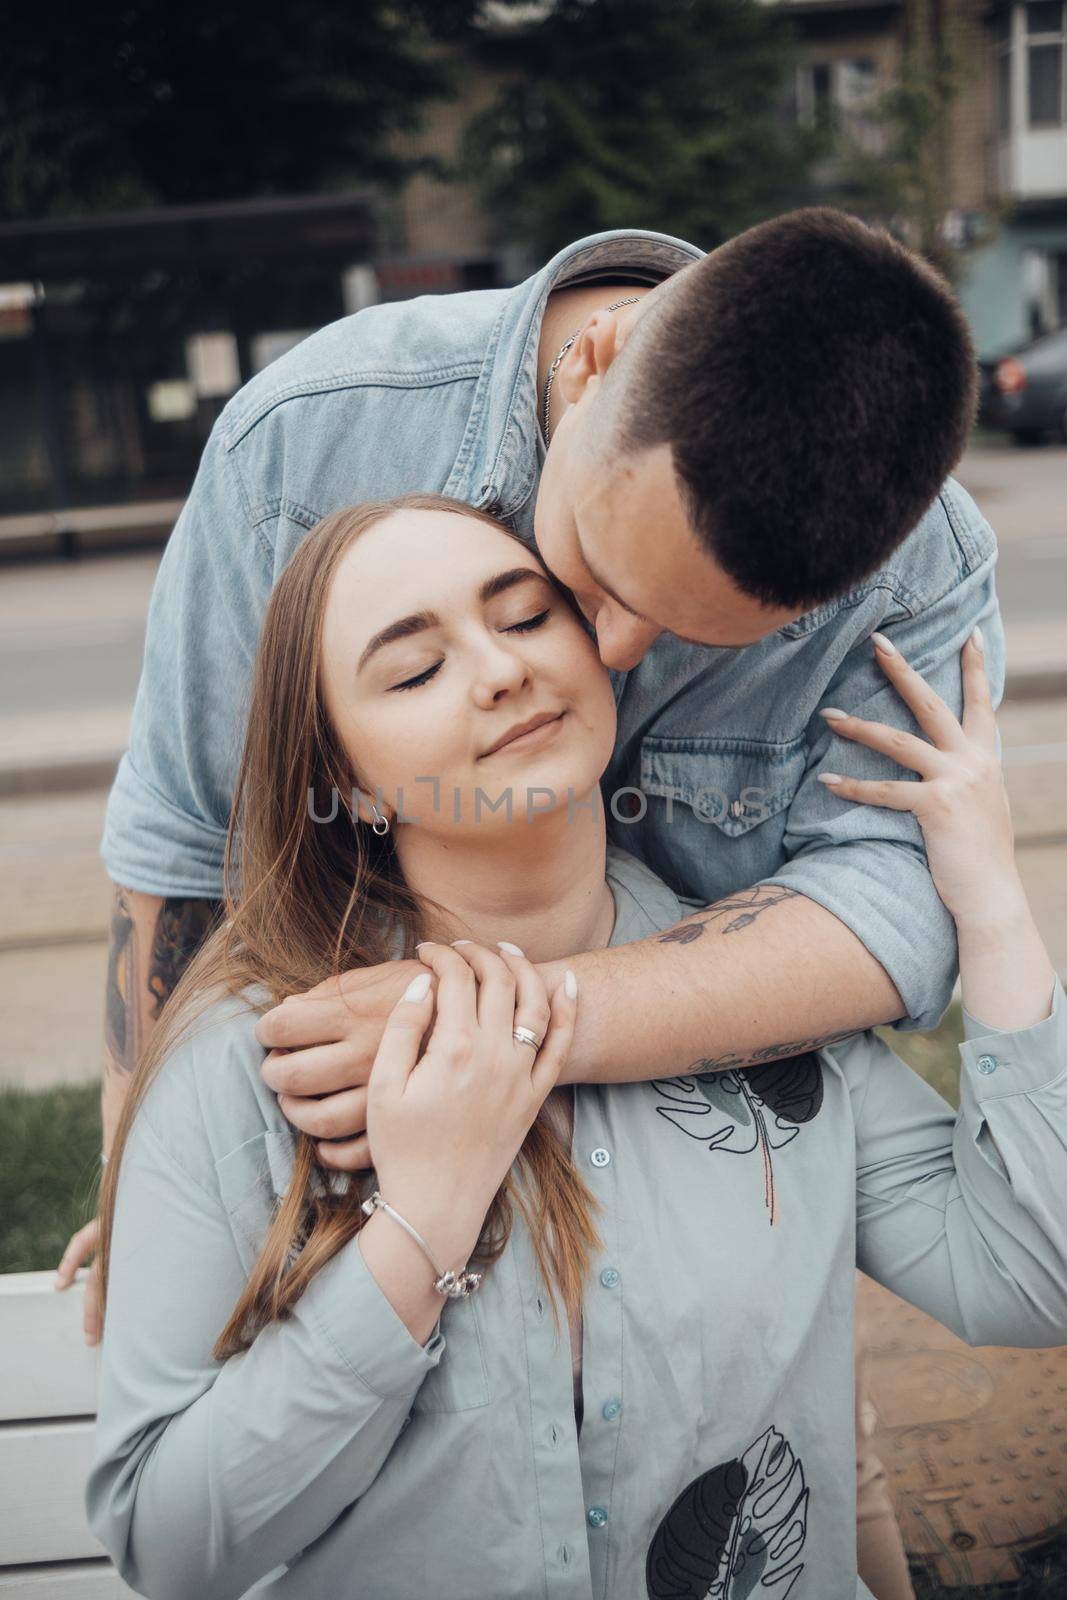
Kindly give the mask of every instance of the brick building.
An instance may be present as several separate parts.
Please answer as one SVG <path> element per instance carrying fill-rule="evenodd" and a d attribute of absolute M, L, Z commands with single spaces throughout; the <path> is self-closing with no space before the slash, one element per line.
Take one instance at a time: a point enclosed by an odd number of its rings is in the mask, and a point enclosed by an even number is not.
<path fill-rule="evenodd" d="M 878 160 L 891 138 L 882 115 L 886 91 L 901 82 L 909 44 L 918 28 L 931 30 L 943 40 L 951 61 L 950 87 L 943 96 L 944 126 L 932 135 L 927 167 L 945 241 L 960 250 L 959 290 L 983 357 L 997 356 L 1067 321 L 1067 7 L 1062 0 L 782 0 L 796 20 L 801 62 L 797 69 L 795 112 L 801 123 L 831 118 L 842 142 Z M 829 201 L 863 210 L 863 196 L 849 190 L 845 165 L 839 158 L 825 163 L 819 186 Z"/>

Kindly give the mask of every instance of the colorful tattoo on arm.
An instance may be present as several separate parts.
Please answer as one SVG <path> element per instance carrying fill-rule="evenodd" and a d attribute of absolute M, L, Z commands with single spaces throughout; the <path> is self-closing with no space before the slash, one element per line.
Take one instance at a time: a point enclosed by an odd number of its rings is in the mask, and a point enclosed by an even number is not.
<path fill-rule="evenodd" d="M 217 925 L 222 913 L 222 902 L 194 899 L 169 898 L 164 900 L 158 915 L 154 932 L 148 974 L 148 990 L 152 998 L 152 1017 L 157 1019 L 189 963 L 200 946 Z"/>

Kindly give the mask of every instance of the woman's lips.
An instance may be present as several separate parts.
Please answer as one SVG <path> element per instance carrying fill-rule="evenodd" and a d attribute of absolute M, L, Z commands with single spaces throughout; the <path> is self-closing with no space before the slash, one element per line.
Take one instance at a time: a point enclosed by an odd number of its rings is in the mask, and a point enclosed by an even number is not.
<path fill-rule="evenodd" d="M 565 710 L 552 719 L 543 723 L 526 733 L 513 738 L 481 758 L 487 759 L 505 752 L 510 752 L 535 747 L 551 738 L 559 727 L 566 713 Z"/>

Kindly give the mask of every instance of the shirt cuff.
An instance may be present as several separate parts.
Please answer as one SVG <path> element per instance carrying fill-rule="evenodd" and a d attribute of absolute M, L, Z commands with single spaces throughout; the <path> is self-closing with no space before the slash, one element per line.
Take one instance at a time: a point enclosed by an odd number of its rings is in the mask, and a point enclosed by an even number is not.
<path fill-rule="evenodd" d="M 885 970 L 902 998 L 907 1015 L 892 1026 L 896 1028 L 934 1029 L 950 1001 L 956 974 L 955 924 L 937 894 L 923 856 L 908 847 L 893 841 L 844 842 L 802 852 L 788 859 L 772 877 L 760 881 L 790 887 L 832 913 L 853 932 Z"/>
<path fill-rule="evenodd" d="M 964 1040 L 959 1047 L 962 1065 L 978 1100 L 1032 1091 L 1050 1084 L 1067 1072 L 1067 1009 L 1062 982 L 1057 976 L 1053 987 L 1051 1015 L 1027 1029 L 1004 1031 L 992 1029 L 963 1010 Z"/>
<path fill-rule="evenodd" d="M 312 1317 L 341 1359 L 371 1391 L 383 1399 L 413 1395 L 429 1372 L 439 1364 L 447 1345 L 439 1323 L 425 1347 L 419 1344 L 385 1294 L 363 1258 L 357 1236 L 316 1274 L 300 1299 L 301 1308 Z"/>
<path fill-rule="evenodd" d="M 132 890 L 164 898 L 221 899 L 223 892 L 223 865 L 226 829 L 204 819 L 190 816 L 139 774 L 128 752 L 121 760 L 109 797 L 100 854 L 112 882 Z"/>

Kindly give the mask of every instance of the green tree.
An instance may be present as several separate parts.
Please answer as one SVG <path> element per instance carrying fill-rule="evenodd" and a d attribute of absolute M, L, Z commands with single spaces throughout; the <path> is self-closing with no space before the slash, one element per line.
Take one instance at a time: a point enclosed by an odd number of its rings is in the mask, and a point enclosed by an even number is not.
<path fill-rule="evenodd" d="M 955 104 L 969 71 L 956 39 L 957 22 L 942 0 L 907 0 L 903 15 L 904 27 L 899 73 L 872 108 L 868 120 L 882 129 L 883 147 L 875 153 L 844 137 L 840 140 L 842 177 L 848 208 L 884 224 L 934 264 L 951 282 L 959 276 L 960 254 L 947 237 L 944 224 L 952 196 L 949 169 Z"/>
<path fill-rule="evenodd" d="M 505 78 L 498 100 L 469 128 L 467 162 L 482 176 L 487 200 L 505 231 L 543 257 L 576 237 L 604 229 L 637 226 L 674 233 L 711 248 L 746 225 L 804 199 L 809 137 L 788 116 L 786 88 L 793 60 L 791 26 L 779 8 L 748 0 L 559 0 L 536 7 L 516 5 L 513 19 L 484 35 L 479 54 Z"/>
<path fill-rule="evenodd" d="M 309 0 L 296 7 L 271 8 L 258 0 L 102 0 L 39 0 L 9 18 L 7 46 L 0 54 L 0 218 L 39 217 L 346 187 L 365 182 L 394 183 L 412 168 L 391 148 L 392 135 L 415 128 L 427 100 L 451 92 L 450 54 L 432 46 L 460 37 L 478 8 L 478 0 Z"/>

